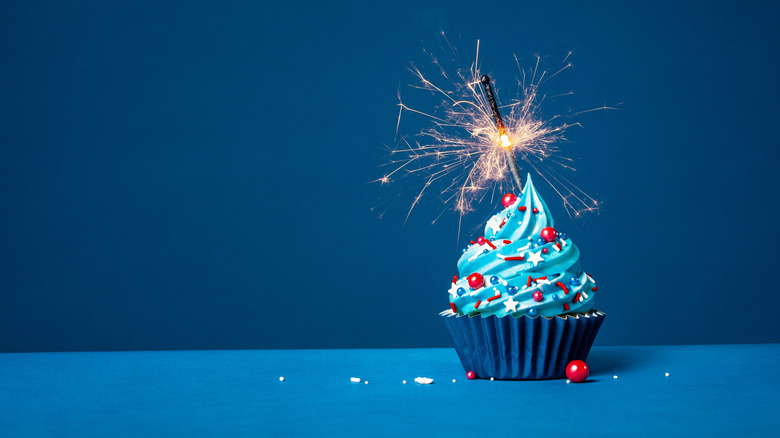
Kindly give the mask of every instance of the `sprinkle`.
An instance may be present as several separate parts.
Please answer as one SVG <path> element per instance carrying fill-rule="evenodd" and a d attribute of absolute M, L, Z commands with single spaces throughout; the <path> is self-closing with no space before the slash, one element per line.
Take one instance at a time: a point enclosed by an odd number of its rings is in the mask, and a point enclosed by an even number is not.
<path fill-rule="evenodd" d="M 570 309 L 568 304 L 566 303 L 564 303 L 564 307 L 563 305 L 565 311 L 569 311 Z"/>
<path fill-rule="evenodd" d="M 527 287 L 530 287 L 532 282 L 532 276 L 529 275 L 528 278 L 527 283 Z"/>
<path fill-rule="evenodd" d="M 370 383 L 367 381 L 364 382 L 366 385 Z"/>
<path fill-rule="evenodd" d="M 503 239 L 503 243 L 506 244 L 511 244 L 512 242 L 511 240 Z"/>
<path fill-rule="evenodd" d="M 532 279 L 535 281 L 542 280 L 546 280 L 547 278 L 547 276 L 541 276 L 543 277 L 539 277 Z"/>
<path fill-rule="evenodd" d="M 569 292 L 568 287 L 566 286 L 561 282 L 556 282 L 556 286 L 557 286 L 561 287 L 564 291 L 564 294 L 568 294 Z"/>
<path fill-rule="evenodd" d="M 283 376 L 280 376 L 279 379 L 279 381 L 284 381 L 285 380 Z"/>
<path fill-rule="evenodd" d="M 577 292 L 574 298 L 573 303 L 574 303 L 578 302 L 581 298 L 581 294 L 578 292 Z"/>
<path fill-rule="evenodd" d="M 502 282 L 503 287 L 504 286 L 508 286 L 508 281 L 504 280 Z"/>
<path fill-rule="evenodd" d="M 594 290 L 594 292 L 598 290 L 598 288 L 594 286 L 592 289 L 593 292 Z"/>
<path fill-rule="evenodd" d="M 506 224 L 507 220 L 508 219 L 504 218 L 501 223 L 499 227 L 501 228 L 502 227 Z"/>
<path fill-rule="evenodd" d="M 453 278 L 452 283 L 453 281 L 453 284 L 457 282 L 458 278 L 458 277 L 456 274 Z"/>
<path fill-rule="evenodd" d="M 502 260 L 515 261 L 520 261 L 524 260 L 524 257 L 522 256 L 505 256 L 500 258 L 504 259 Z"/>
<path fill-rule="evenodd" d="M 614 374 L 613 379 L 618 379 L 618 377 L 619 376 L 615 375 Z"/>
<path fill-rule="evenodd" d="M 405 384 L 408 382 L 405 380 L 403 380 L 402 383 Z"/>
<path fill-rule="evenodd" d="M 525 206 L 519 206 L 518 209 L 518 211 L 526 211 L 527 209 L 527 207 Z"/>
<path fill-rule="evenodd" d="M 667 372 L 666 374 L 665 372 L 665 376 L 668 377 L 671 375 Z"/>
<path fill-rule="evenodd" d="M 434 381 L 433 380 L 432 378 L 422 377 L 417 377 L 413 380 L 417 383 L 420 384 L 430 384 Z"/>
<path fill-rule="evenodd" d="M 472 240 L 470 241 L 473 246 L 474 244 L 475 246 L 476 242 Z"/>
<path fill-rule="evenodd" d="M 493 249 L 496 249 L 496 246 L 490 241 L 486 239 L 485 238 L 485 243 Z"/>
<path fill-rule="evenodd" d="M 557 251 L 555 252 L 560 252 L 562 249 L 561 244 L 556 242 L 553 246 L 553 248 Z"/>
<path fill-rule="evenodd" d="M 356 377 L 353 377 L 351 378 L 350 379 L 351 382 L 359 383 L 361 380 L 361 379 Z"/>
<path fill-rule="evenodd" d="M 571 380 L 567 379 L 566 382 L 568 384 L 572 383 L 571 382 Z"/>
<path fill-rule="evenodd" d="M 490 380 L 493 381 L 494 381 L 494 377 L 491 377 Z"/>
<path fill-rule="evenodd" d="M 481 302 L 481 300 L 478 300 L 476 304 L 474 306 L 475 309 L 477 309 Z"/>
<path fill-rule="evenodd" d="M 452 308 L 453 313 L 457 313 L 457 310 L 454 304 L 455 303 L 450 302 L 451 310 Z"/>
<path fill-rule="evenodd" d="M 548 250 L 546 247 L 542 249 L 542 252 L 546 254 L 548 251 Z"/>
<path fill-rule="evenodd" d="M 452 379 L 452 382 L 455 383 L 456 383 L 456 379 Z"/>
<path fill-rule="evenodd" d="M 501 297 L 501 296 L 500 292 L 499 294 L 491 297 L 487 299 L 487 302 L 490 302 Z"/>

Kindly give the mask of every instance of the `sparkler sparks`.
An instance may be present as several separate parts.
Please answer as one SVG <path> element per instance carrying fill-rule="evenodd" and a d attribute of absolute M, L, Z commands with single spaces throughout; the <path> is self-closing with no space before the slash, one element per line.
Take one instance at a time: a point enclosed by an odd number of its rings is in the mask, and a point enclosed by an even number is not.
<path fill-rule="evenodd" d="M 429 91 L 444 101 L 437 112 L 428 113 L 406 105 L 399 97 L 399 111 L 396 134 L 400 128 L 402 115 L 406 112 L 422 116 L 429 120 L 430 125 L 419 134 L 416 142 L 402 137 L 400 147 L 390 150 L 388 166 L 392 167 L 391 171 L 375 181 L 383 185 L 391 183 L 400 175 L 420 177 L 423 181 L 422 187 L 413 198 L 406 219 L 429 191 L 438 190 L 445 205 L 449 205 L 462 216 L 487 195 L 495 196 L 511 190 L 510 170 L 515 170 L 515 156 L 522 164 L 527 165 L 545 180 L 562 199 L 564 208 L 570 216 L 598 210 L 598 202 L 580 189 L 560 173 L 558 168 L 573 170 L 572 160 L 559 154 L 557 144 L 566 141 L 564 134 L 567 129 L 580 124 L 565 122 L 569 118 L 592 110 L 553 116 L 546 120 L 541 117 L 541 106 L 544 100 L 571 94 L 552 96 L 540 94 L 540 86 L 571 66 L 568 54 L 557 71 L 551 74 L 539 69 L 541 58 L 537 56 L 535 65 L 528 71 L 522 69 L 515 57 L 521 76 L 517 79 L 518 97 L 499 107 L 495 104 L 489 78 L 480 73 L 479 46 L 478 41 L 475 59 L 468 70 L 458 69 L 453 73 L 446 70 L 435 56 L 431 56 L 442 77 L 452 83 L 445 86 L 435 83 L 414 66 L 409 69 L 419 82 L 411 87 Z M 523 190 L 518 173 L 514 179 L 517 190 Z M 498 113 L 499 108 L 506 115 L 502 118 Z M 458 53 L 450 46 L 456 59 Z M 605 106 L 597 109 L 612 109 Z"/>

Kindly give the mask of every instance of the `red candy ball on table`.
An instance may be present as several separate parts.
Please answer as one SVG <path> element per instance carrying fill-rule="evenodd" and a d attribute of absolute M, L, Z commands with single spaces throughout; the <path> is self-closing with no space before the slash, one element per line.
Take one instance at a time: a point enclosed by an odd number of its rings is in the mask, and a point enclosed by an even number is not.
<path fill-rule="evenodd" d="M 587 365 L 584 361 L 578 360 L 574 360 L 569 363 L 566 369 L 566 375 L 571 381 L 575 383 L 579 383 L 584 382 L 587 378 L 589 374 L 589 370 Z"/>
<path fill-rule="evenodd" d="M 502 200 L 502 204 L 504 207 L 508 207 L 513 204 L 517 200 L 517 196 L 512 193 L 508 193 L 503 196 Z"/>
<path fill-rule="evenodd" d="M 555 229 L 551 227 L 546 227 L 541 230 L 540 234 L 541 238 L 545 239 L 545 241 L 550 242 L 551 242 L 555 241 L 557 237 L 557 233 Z"/>
<path fill-rule="evenodd" d="M 484 284 L 484 279 L 482 275 L 478 273 L 472 273 L 474 274 L 469 275 L 467 279 L 469 286 L 473 289 L 477 289 L 483 286 Z"/>
<path fill-rule="evenodd" d="M 474 380 L 476 377 L 476 375 L 474 371 L 468 371 L 466 375 L 468 380 Z"/>
<path fill-rule="evenodd" d="M 535 291 L 533 294 L 533 300 L 537 302 L 541 302 L 544 299 L 543 296 L 542 292 L 538 291 Z"/>

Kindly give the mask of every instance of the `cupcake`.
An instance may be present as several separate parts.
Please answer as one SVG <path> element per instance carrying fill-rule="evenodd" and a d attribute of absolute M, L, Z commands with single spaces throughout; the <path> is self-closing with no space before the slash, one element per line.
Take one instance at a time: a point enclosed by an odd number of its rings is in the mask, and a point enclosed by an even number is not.
<path fill-rule="evenodd" d="M 593 278 L 581 268 L 578 249 L 567 235 L 555 229 L 552 216 L 528 174 L 526 186 L 519 197 L 512 194 L 505 195 L 502 201 L 505 208 L 490 218 L 486 225 L 484 234 L 466 248 L 457 264 L 458 273 L 449 290 L 450 308 L 440 314 L 464 368 L 475 373 L 477 377 L 513 380 L 563 378 L 568 363 L 573 360 L 585 360 L 605 316 L 603 312 L 593 309 L 593 299 L 597 289 Z"/>

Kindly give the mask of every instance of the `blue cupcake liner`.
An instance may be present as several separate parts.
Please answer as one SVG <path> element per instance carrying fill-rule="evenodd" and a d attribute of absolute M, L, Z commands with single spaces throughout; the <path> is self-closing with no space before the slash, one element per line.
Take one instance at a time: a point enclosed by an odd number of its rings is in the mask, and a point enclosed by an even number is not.
<path fill-rule="evenodd" d="M 584 314 L 555 316 L 551 318 L 541 317 L 532 318 L 524 315 L 520 317 L 506 316 L 500 318 L 493 315 L 487 317 L 456 315 L 450 310 L 439 313 L 465 370 L 474 372 L 478 378 L 492 378 L 506 380 L 534 380 L 563 378 L 569 361 L 586 359 L 605 316 L 603 312 L 592 310 Z"/>

